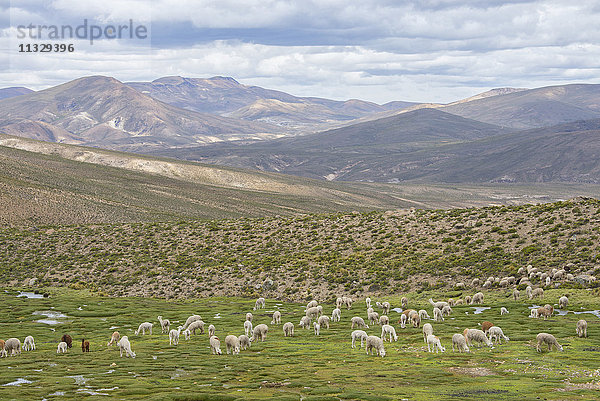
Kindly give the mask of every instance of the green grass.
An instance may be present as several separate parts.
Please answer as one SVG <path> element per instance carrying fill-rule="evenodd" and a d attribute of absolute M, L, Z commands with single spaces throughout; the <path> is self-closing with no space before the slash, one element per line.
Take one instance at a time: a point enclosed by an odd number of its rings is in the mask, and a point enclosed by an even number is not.
<path fill-rule="evenodd" d="M 470 306 L 455 306 L 451 318 L 442 323 L 432 323 L 447 352 L 443 354 L 428 354 L 419 328 L 398 329 L 399 341 L 391 344 L 386 343 L 387 357 L 366 356 L 364 350 L 350 348 L 350 318 L 356 315 L 366 317 L 364 302 L 358 299 L 351 311 L 342 310 L 342 322 L 334 324 L 319 337 L 297 327 L 304 305 L 268 299 L 266 309 L 254 313 L 254 324 L 268 323 L 270 330 L 265 343 L 257 343 L 239 355 L 212 356 L 209 351 L 207 335 L 195 335 L 188 341 L 182 338 L 178 347 L 168 345 L 168 336 L 160 333 L 156 316 L 160 314 L 172 321 L 183 322 L 190 314 L 199 313 L 207 324 L 215 324 L 225 353 L 224 337 L 228 334 L 242 335 L 245 313 L 252 310 L 253 299 L 229 297 L 173 301 L 148 298 L 114 298 L 99 296 L 86 291 L 51 288 L 43 290 L 51 295 L 43 299 L 16 298 L 14 288 L 1 293 L 0 330 L 2 338 L 35 336 L 37 350 L 0 360 L 3 372 L 0 382 L 0 399 L 56 399 L 103 398 L 85 395 L 85 391 L 104 393 L 120 399 L 183 400 L 267 400 L 314 400 L 481 399 L 595 399 L 598 390 L 577 389 L 563 392 L 567 385 L 595 382 L 599 379 L 597 356 L 600 351 L 599 319 L 591 314 L 555 316 L 546 321 L 527 318 L 529 301 L 511 301 L 509 291 L 486 291 L 486 305 L 492 308 L 474 316 Z M 494 348 L 474 348 L 471 354 L 451 353 L 451 335 L 468 327 L 475 328 L 482 320 L 489 320 L 502 327 L 511 342 Z M 471 292 L 443 292 L 438 290 L 407 294 L 410 308 L 432 310 L 425 299 L 432 297 L 436 300 L 463 297 Z M 571 311 L 597 309 L 598 290 L 569 290 Z M 120 358 L 117 348 L 105 346 L 114 328 L 129 337 L 138 358 Z M 564 347 L 564 352 L 536 353 L 534 346 L 535 335 L 542 331 L 553 333 Z M 296 325 L 295 338 L 284 338 L 281 327 L 270 324 L 271 312 L 276 306 L 282 313 L 282 322 L 291 321 Z M 31 313 L 46 310 L 60 311 L 68 315 L 63 324 L 51 326 L 34 322 L 41 317 Z M 67 354 L 56 355 L 57 342 L 63 333 L 70 333 L 75 341 Z M 589 339 L 580 339 L 575 336 L 575 322 L 583 316 L 589 321 Z M 135 336 L 132 331 L 144 320 L 155 323 L 154 335 Z M 543 302 L 554 303 L 564 291 L 548 290 Z M 83 354 L 79 346 L 82 337 L 91 341 L 91 353 Z M 487 369 L 488 376 L 473 376 L 463 369 Z M 33 382 L 19 386 L 2 386 L 22 377 Z M 511 314 L 500 317 L 499 306 L 506 306 Z M 399 295 L 388 298 L 394 308 L 399 305 Z M 334 305 L 324 304 L 325 313 L 330 314 Z M 379 336 L 379 326 L 366 331 Z M 390 312 L 391 321 L 397 321 L 398 313 Z"/>

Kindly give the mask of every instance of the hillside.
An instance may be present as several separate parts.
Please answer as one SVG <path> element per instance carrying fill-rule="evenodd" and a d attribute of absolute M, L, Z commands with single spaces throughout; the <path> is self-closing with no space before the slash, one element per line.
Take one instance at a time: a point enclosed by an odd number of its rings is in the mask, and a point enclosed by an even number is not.
<path fill-rule="evenodd" d="M 0 100 L 3 99 L 9 98 L 26 94 L 33 92 L 32 90 L 24 87 L 8 87 L 6 88 L 0 88 Z"/>
<path fill-rule="evenodd" d="M 360 297 L 370 294 L 378 296 L 437 287 L 451 288 L 458 281 L 469 282 L 476 277 L 515 275 L 518 268 L 530 264 L 545 270 L 564 267 L 572 274 L 600 274 L 598 254 L 597 228 L 600 221 L 600 201 L 582 199 L 549 204 L 443 210 L 406 210 L 365 213 L 342 213 L 293 217 L 130 224 L 63 226 L 46 226 L 40 229 L 20 228 L 1 228 L 0 281 L 17 283 L 34 276 L 43 285 L 73 285 L 101 290 L 114 295 L 146 295 L 174 297 L 204 297 L 216 295 L 256 295 L 255 286 L 263 286 L 260 294 L 265 297 L 296 300 L 333 298 L 338 294 L 351 294 Z"/>
<path fill-rule="evenodd" d="M 491 124 L 517 129 L 525 129 L 539 127 L 546 127 L 573 121 L 600 118 L 600 85 L 584 84 L 573 84 L 569 85 L 553 86 L 526 90 L 473 100 L 445 106 L 441 109 L 447 112 Z"/>
<path fill-rule="evenodd" d="M 172 147 L 234 139 L 275 137 L 282 130 L 273 126 L 180 109 L 158 101 L 127 86 L 113 78 L 95 76 L 82 78 L 48 89 L 0 101 L 0 132 L 8 134 L 49 141 L 86 145 L 121 150 L 141 150 L 159 147 Z"/>
<path fill-rule="evenodd" d="M 316 134 L 276 140 L 236 145 L 235 143 L 212 146 L 181 149 L 159 150 L 158 154 L 191 160 L 200 160 L 212 163 L 237 166 L 330 180 L 365 181 L 391 181 L 394 177 L 394 169 L 385 170 L 389 164 L 402 163 L 403 154 L 425 148 L 488 137 L 508 132 L 502 128 L 471 120 L 433 109 L 422 109 L 374 121 L 357 124 Z"/>
<path fill-rule="evenodd" d="M 284 215 L 292 215 L 330 211 L 372 210 L 423 205 L 423 203 L 398 197 L 375 188 L 357 185 L 331 184 L 297 177 L 182 162 L 66 145 L 47 143 L 0 135 L 0 202 L 3 206 L 0 212 L 0 224 L 57 224 L 110 223 L 134 221 L 153 221 Z"/>
<path fill-rule="evenodd" d="M 407 183 L 495 183 L 500 182 L 523 183 L 600 183 L 600 119 L 572 122 L 549 127 L 506 133 L 506 130 L 445 113 L 440 110 L 424 109 L 388 118 L 313 135 L 240 145 L 233 143 L 160 152 L 168 156 L 235 166 L 331 180 Z M 387 123 L 393 121 L 397 126 Z"/>
<path fill-rule="evenodd" d="M 151 82 L 129 82 L 127 85 L 158 100 L 178 107 L 203 113 L 228 116 L 250 121 L 258 121 L 276 125 L 295 131 L 313 131 L 324 129 L 328 126 L 386 110 L 402 108 L 412 104 L 405 102 L 391 103 L 385 106 L 360 100 L 338 101 L 313 97 L 298 97 L 284 92 L 242 84 L 230 77 L 194 78 L 172 76 L 157 79 Z"/>

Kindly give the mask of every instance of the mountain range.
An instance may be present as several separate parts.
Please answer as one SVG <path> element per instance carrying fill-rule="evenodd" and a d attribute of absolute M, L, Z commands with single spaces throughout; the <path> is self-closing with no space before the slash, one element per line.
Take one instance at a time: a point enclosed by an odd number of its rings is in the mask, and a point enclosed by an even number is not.
<path fill-rule="evenodd" d="M 531 89 L 517 88 L 498 88 L 447 104 L 396 101 L 381 105 L 360 100 L 341 101 L 314 97 L 299 97 L 279 91 L 241 84 L 230 77 L 196 78 L 166 77 L 150 82 L 122 82 L 110 77 L 95 76 L 82 78 L 35 93 L 24 88 L 4 88 L 0 95 L 0 133 L 42 140 L 148 154 L 330 180 L 388 182 L 494 183 L 499 182 L 527 182 L 600 183 L 600 169 L 596 164 L 600 150 L 597 138 L 600 131 L 600 85 L 574 84 Z"/>

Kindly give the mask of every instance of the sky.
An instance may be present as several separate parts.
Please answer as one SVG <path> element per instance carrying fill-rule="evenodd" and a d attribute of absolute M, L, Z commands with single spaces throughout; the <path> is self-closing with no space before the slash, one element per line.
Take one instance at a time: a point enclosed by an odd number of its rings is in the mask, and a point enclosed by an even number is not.
<path fill-rule="evenodd" d="M 299 96 L 316 96 L 342 100 L 355 98 L 382 103 L 395 100 L 426 102 L 450 102 L 498 87 L 530 88 L 571 83 L 600 83 L 600 3 L 596 0 L 543 1 L 365 0 L 309 0 L 293 1 L 257 0 L 93 0 L 0 0 L 0 87 L 23 86 L 39 90 L 87 75 L 108 75 L 123 81 L 150 81 L 169 74 L 193 77 L 230 76 L 242 83 L 280 90 Z M 133 27 L 144 26 L 145 37 L 99 38 L 91 44 L 89 38 L 50 38 L 45 30 L 41 38 L 19 37 L 19 26 L 81 26 L 85 22 L 103 29 L 129 24 Z M 26 53 L 18 51 L 20 45 L 45 44 L 73 44 L 73 52 Z"/>

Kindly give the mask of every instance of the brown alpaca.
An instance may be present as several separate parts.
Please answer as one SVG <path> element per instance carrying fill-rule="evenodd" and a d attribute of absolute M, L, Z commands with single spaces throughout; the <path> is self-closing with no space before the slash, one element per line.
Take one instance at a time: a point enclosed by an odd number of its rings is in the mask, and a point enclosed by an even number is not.
<path fill-rule="evenodd" d="M 61 342 L 63 342 L 67 343 L 67 347 L 70 348 L 72 348 L 72 338 L 70 335 L 66 334 L 64 334 L 61 338 Z"/>
<path fill-rule="evenodd" d="M 114 331 L 116 332 L 113 332 L 110 342 L 107 343 L 107 346 L 111 346 L 113 344 L 119 343 L 118 342 L 120 338 L 120 335 L 118 331 Z"/>
<path fill-rule="evenodd" d="M 82 346 L 82 352 L 90 352 L 89 349 L 89 347 L 90 343 L 84 339 L 82 339 L 82 343 L 81 348 Z"/>
<path fill-rule="evenodd" d="M 481 326 L 482 327 L 482 331 L 487 334 L 487 332 L 494 324 L 488 321 L 484 321 Z"/>

